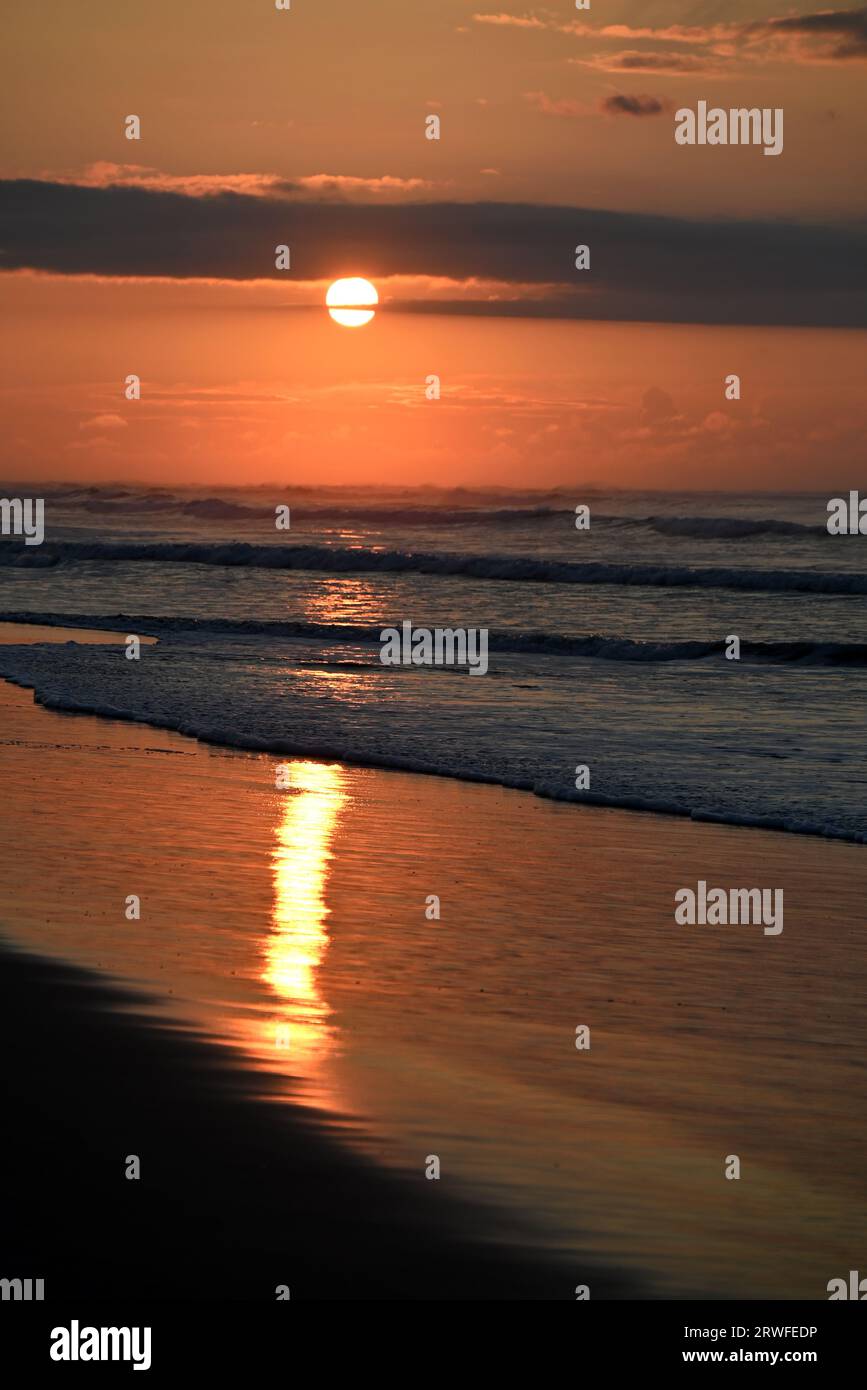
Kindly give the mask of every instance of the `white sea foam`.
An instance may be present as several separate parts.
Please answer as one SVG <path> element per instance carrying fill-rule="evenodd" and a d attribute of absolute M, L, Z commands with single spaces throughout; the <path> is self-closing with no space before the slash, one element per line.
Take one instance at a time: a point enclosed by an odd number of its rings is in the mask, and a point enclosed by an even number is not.
<path fill-rule="evenodd" d="M 866 675 L 862 671 L 816 667 L 801 671 L 798 735 L 780 733 L 779 709 L 791 692 L 789 666 L 757 665 L 734 674 L 725 662 L 605 662 L 572 653 L 504 651 L 492 657 L 488 679 L 478 683 L 454 668 L 383 668 L 372 643 L 209 630 L 172 630 L 166 625 L 160 643 L 133 665 L 112 647 L 0 647 L 0 676 L 35 689 L 38 701 L 54 709 L 87 712 L 169 728 L 212 743 L 493 782 L 552 798 L 806 833 L 867 843 L 866 779 L 841 760 L 840 749 L 859 746 Z M 572 768 L 578 759 L 593 769 L 590 790 L 575 791 Z M 685 722 L 684 708 L 700 711 L 700 718 Z"/>

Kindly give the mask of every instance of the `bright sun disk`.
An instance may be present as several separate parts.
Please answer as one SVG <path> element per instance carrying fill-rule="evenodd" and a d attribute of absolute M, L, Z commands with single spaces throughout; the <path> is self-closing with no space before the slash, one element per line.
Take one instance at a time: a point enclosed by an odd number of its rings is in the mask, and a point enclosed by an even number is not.
<path fill-rule="evenodd" d="M 333 320 L 346 327 L 358 327 L 368 323 L 374 317 L 375 307 L 378 303 L 378 293 L 372 283 L 362 277 L 350 277 L 337 280 L 329 288 L 326 295 L 326 305 Z"/>

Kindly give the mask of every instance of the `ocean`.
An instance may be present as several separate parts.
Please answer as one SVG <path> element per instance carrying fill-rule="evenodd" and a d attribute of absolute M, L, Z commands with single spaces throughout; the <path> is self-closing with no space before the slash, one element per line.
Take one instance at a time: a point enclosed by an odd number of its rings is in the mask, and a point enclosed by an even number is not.
<path fill-rule="evenodd" d="M 119 630 L 158 638 L 135 663 L 106 646 L 0 647 L 0 676 L 32 687 L 50 708 L 92 711 L 176 730 L 219 744 L 493 782 L 544 796 L 866 842 L 867 776 L 862 750 L 867 679 L 867 541 L 861 536 L 830 536 L 826 528 L 828 494 L 813 495 L 609 492 L 599 488 L 539 490 L 260 487 L 206 490 L 68 485 L 43 488 L 47 534 L 41 547 L 8 536 L 0 542 L 0 619 Z M 408 620 L 415 626 L 488 629 L 489 669 L 482 679 L 454 666 L 390 667 L 380 662 L 380 631 Z M 277 506 L 291 508 L 291 529 L 275 528 Z M 591 509 L 588 529 L 575 528 L 578 505 Z M 30 496 L 35 489 L 6 484 L 4 496 Z M 730 637 L 740 639 L 740 659 L 726 657 Z"/>

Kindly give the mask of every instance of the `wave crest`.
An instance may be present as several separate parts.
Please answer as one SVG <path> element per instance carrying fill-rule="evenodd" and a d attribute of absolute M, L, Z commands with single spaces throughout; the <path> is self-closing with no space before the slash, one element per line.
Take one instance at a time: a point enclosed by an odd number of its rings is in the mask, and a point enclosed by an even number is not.
<path fill-rule="evenodd" d="M 649 563 L 622 564 L 535 559 L 531 557 L 428 552 L 313 545 L 252 544 L 245 542 L 141 542 L 54 541 L 32 548 L 8 540 L 0 546 L 0 563 L 24 568 L 53 566 L 69 561 L 142 562 L 317 571 L 332 573 L 410 573 L 465 577 L 495 581 L 653 587 L 684 587 L 826 594 L 867 594 L 867 574 L 826 571 L 705 567 Z"/>

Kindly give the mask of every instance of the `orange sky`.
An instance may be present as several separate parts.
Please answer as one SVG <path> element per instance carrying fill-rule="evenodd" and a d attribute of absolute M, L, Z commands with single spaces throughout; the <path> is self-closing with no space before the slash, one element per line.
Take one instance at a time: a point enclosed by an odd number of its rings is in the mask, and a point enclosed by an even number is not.
<path fill-rule="evenodd" d="M 128 479 L 169 483 L 346 482 L 535 485 L 587 481 L 637 487 L 718 488 L 846 486 L 867 482 L 863 450 L 867 334 L 857 331 L 583 323 L 379 312 L 370 328 L 347 331 L 330 322 L 325 310 L 244 304 L 256 287 L 197 287 L 192 308 L 185 285 L 136 286 L 50 277 L 27 285 L 20 276 L 2 350 L 3 473 L 8 477 Z M 742 376 L 742 400 L 726 402 L 723 379 L 734 370 Z M 126 401 L 122 382 L 131 370 L 142 377 L 142 400 Z M 424 383 L 431 372 L 441 376 L 441 399 L 427 400 Z"/>
<path fill-rule="evenodd" d="M 821 37 L 791 35 L 786 41 L 726 32 L 725 26 L 849 6 L 778 0 L 595 0 L 586 14 L 566 0 L 543 4 L 454 0 L 410 4 L 403 0 L 293 0 L 290 12 L 276 12 L 270 0 L 149 0 L 144 6 L 89 0 L 85 13 L 76 5 L 35 6 L 27 0 L 6 0 L 1 27 L 6 112 L 0 139 L 0 168 L 6 178 L 78 173 L 95 162 L 137 163 L 174 175 L 262 174 L 295 179 L 323 174 L 428 180 L 432 195 L 538 201 L 673 213 L 846 214 L 867 209 L 865 180 L 853 178 L 853 160 L 867 143 L 863 58 L 831 61 Z M 787 152 L 774 168 L 751 152 L 683 150 L 673 144 L 670 119 L 634 119 L 601 115 L 599 104 L 616 93 L 640 93 L 685 106 L 705 97 L 721 105 L 785 107 Z M 422 139 L 423 114 L 430 110 L 441 113 L 444 134 L 438 143 Z M 121 119 L 132 111 L 143 118 L 142 141 L 125 140 Z M 481 17 L 535 18 L 535 25 L 482 22 Z M 648 62 L 686 64 L 686 71 L 653 71 Z M 669 36 L 680 25 L 693 39 L 638 36 L 653 31 Z M 644 69 L 622 65 L 635 54 L 644 55 Z"/>
<path fill-rule="evenodd" d="M 862 396 L 867 340 L 860 329 L 736 326 L 743 313 L 754 324 L 861 322 L 834 237 L 864 217 L 866 184 L 854 167 L 866 140 L 867 10 L 843 14 L 829 27 L 812 5 L 596 2 L 587 14 L 566 3 L 503 8 L 445 0 L 435 6 L 294 0 L 291 11 L 213 0 L 126 7 L 94 0 L 85 19 L 73 6 L 44 11 L 12 0 L 2 18 L 7 119 L 0 137 L 0 176 L 14 192 L 3 246 L 8 263 L 47 271 L 0 274 L 0 310 L 4 314 L 2 471 L 7 477 L 184 482 L 484 482 L 521 486 L 586 480 L 655 487 L 804 487 L 867 482 Z M 785 108 L 785 153 L 772 160 L 754 148 L 682 148 L 673 142 L 673 110 L 698 102 Z M 354 248 L 364 227 L 382 302 L 374 323 L 358 331 L 339 329 L 320 307 L 331 275 L 374 272 Z M 544 209 L 594 209 L 595 280 L 576 277 L 569 237 Z M 648 213 L 696 221 L 705 240 L 681 264 L 678 221 L 668 256 L 664 223 L 643 234 Z M 425 240 L 425 213 L 408 231 L 399 209 L 420 201 L 435 211 L 444 203 L 468 205 Z M 496 211 L 473 211 L 481 202 L 528 205 L 525 243 L 502 231 Z M 296 270 L 275 271 L 270 215 L 296 245 Z M 605 317 L 697 318 L 696 324 L 573 322 L 558 315 L 598 311 Z M 743 245 L 729 264 L 724 221 L 744 223 Z M 518 300 L 531 318 L 489 317 L 502 300 Z M 473 313 L 406 312 L 469 299 Z M 124 377 L 141 375 L 143 400 L 124 400 Z M 742 400 L 724 400 L 724 377 L 741 374 Z M 142 140 L 124 139 L 123 118 L 141 116 Z M 292 228 L 308 208 L 315 216 L 306 243 Z M 425 140 L 424 121 L 436 112 L 443 138 Z M 441 400 L 425 400 L 428 375 L 441 377 Z M 785 223 L 780 252 L 777 284 L 773 226 Z M 609 224 L 620 248 L 605 265 Z M 625 233 L 607 215 L 629 213 Z"/>

